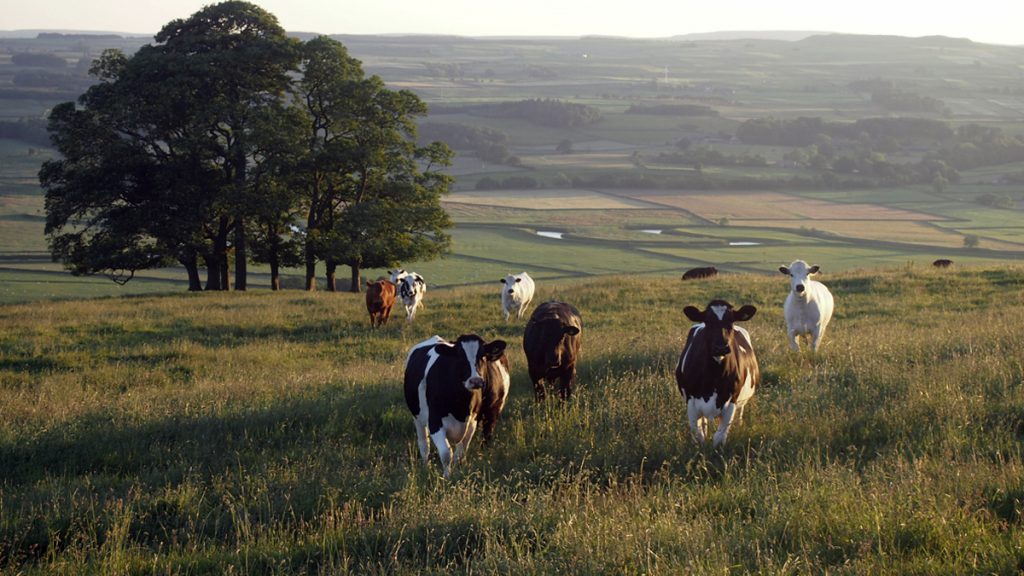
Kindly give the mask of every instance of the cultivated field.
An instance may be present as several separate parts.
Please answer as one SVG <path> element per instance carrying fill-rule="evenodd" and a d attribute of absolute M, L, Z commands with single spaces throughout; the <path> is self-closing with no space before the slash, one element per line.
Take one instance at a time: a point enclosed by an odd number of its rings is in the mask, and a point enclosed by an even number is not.
<path fill-rule="evenodd" d="M 535 404 L 521 349 L 522 323 L 501 321 L 497 285 L 431 291 L 416 324 L 371 330 L 358 295 L 318 293 L 189 294 L 0 305 L 0 470 L 0 570 L 14 574 L 442 574 L 467 573 L 682 574 L 1015 574 L 1024 568 L 1024 476 L 1024 269 L 1005 266 L 947 270 L 904 266 L 867 272 L 829 273 L 822 277 L 837 297 L 837 314 L 819 356 L 789 352 L 780 308 L 788 285 L 781 277 L 729 274 L 707 282 L 681 282 L 674 275 L 538 282 L 538 298 L 572 301 L 583 313 L 584 331 L 578 394 L 572 402 Z M 450 481 L 441 480 L 435 454 L 426 467 L 418 459 L 413 428 L 399 388 L 403 361 L 409 346 L 435 333 L 450 337 L 469 331 L 509 341 L 513 391 L 490 448 L 475 444 Z M 704 304 L 713 296 L 760 308 L 749 324 L 765 380 L 723 450 L 694 445 L 671 374 L 689 324 L 680 314 L 683 304 Z"/>

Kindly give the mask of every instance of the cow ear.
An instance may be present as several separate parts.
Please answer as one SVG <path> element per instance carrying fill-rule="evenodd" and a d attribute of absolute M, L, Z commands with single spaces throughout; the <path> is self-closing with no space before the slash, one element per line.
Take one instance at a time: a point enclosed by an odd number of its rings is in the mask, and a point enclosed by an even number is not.
<path fill-rule="evenodd" d="M 519 283 L 521 280 L 521 278 L 517 277 L 515 280 L 516 283 Z"/>
<path fill-rule="evenodd" d="M 485 357 L 490 361 L 497 361 L 503 354 L 508 344 L 503 340 L 495 340 L 484 345 L 483 349 Z"/>
<path fill-rule="evenodd" d="M 439 343 L 434 346 L 434 350 L 441 356 L 450 357 L 456 355 L 456 348 L 454 345 L 446 343 Z"/>
<path fill-rule="evenodd" d="M 746 321 L 751 319 L 755 314 L 757 310 L 755 306 L 749 305 L 744 305 L 738 310 L 734 312 L 734 321 Z"/>
<path fill-rule="evenodd" d="M 699 323 L 704 321 L 704 316 L 702 312 L 693 306 L 686 306 L 683 311 L 685 316 L 692 321 Z"/>
<path fill-rule="evenodd" d="M 815 274 L 819 272 L 821 268 L 817 265 L 813 265 L 809 270 L 809 274 Z"/>
<path fill-rule="evenodd" d="M 779 266 L 779 270 L 782 274 L 789 275 L 790 275 L 790 271 L 788 267 L 784 266 Z"/>
<path fill-rule="evenodd" d="M 563 325 L 563 333 L 570 335 L 577 335 L 580 333 L 580 329 L 578 327 L 571 325 Z"/>
<path fill-rule="evenodd" d="M 501 278 L 500 281 L 501 283 L 506 284 L 506 280 L 505 278 Z"/>

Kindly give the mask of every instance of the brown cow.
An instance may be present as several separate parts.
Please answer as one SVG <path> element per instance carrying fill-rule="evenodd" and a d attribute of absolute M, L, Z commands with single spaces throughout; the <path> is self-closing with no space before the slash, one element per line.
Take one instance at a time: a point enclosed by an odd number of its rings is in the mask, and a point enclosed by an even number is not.
<path fill-rule="evenodd" d="M 693 306 L 686 306 L 683 311 L 687 318 L 696 323 L 689 330 L 686 342 L 675 371 L 677 385 L 687 404 L 687 415 L 693 437 L 701 445 L 705 440 L 709 421 L 720 416 L 721 422 L 713 438 L 714 446 L 724 446 L 732 420 L 741 421 L 744 406 L 754 394 L 760 379 L 758 363 L 748 331 L 733 323 L 749 320 L 757 312 L 755 307 L 746 305 L 736 310 L 725 300 L 712 300 L 702 312 Z"/>
<path fill-rule="evenodd" d="M 709 278 L 717 276 L 718 271 L 713 265 L 708 267 L 704 267 L 694 268 L 687 271 L 682 275 L 682 281 Z"/>
<path fill-rule="evenodd" d="M 545 397 L 545 389 L 541 380 L 547 380 L 550 384 L 557 378 L 560 382 L 559 392 L 561 399 L 567 399 L 571 396 L 576 374 L 576 365 L 580 352 L 582 323 L 580 313 L 573 306 L 562 302 L 550 301 L 537 306 L 525 327 L 523 345 L 528 364 L 528 372 L 534 386 L 536 401 L 542 401 Z"/>
<path fill-rule="evenodd" d="M 370 319 L 371 327 L 378 327 L 387 324 L 390 316 L 391 310 L 395 302 L 396 289 L 394 284 L 385 280 L 381 280 L 374 282 L 367 281 L 366 300 L 366 304 Z"/>
<path fill-rule="evenodd" d="M 937 259 L 932 263 L 934 267 L 939 268 L 946 268 L 950 267 L 953 263 L 953 261 L 949 259 Z"/>

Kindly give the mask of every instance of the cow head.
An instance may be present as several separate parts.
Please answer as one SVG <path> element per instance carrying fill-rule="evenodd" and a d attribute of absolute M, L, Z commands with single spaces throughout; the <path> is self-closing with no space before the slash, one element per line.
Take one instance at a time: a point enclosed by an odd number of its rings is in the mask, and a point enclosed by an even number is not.
<path fill-rule="evenodd" d="M 393 271 L 391 270 L 386 271 L 389 275 L 390 281 L 394 284 L 398 284 L 408 273 L 403 269 L 397 269 Z"/>
<path fill-rule="evenodd" d="M 686 306 L 683 311 L 687 318 L 694 322 L 705 324 L 702 333 L 706 335 L 704 341 L 707 347 L 707 353 L 716 363 L 721 364 L 734 351 L 735 343 L 735 335 L 734 322 L 746 321 L 752 318 L 756 312 L 756 308 L 751 305 L 745 305 L 735 311 L 732 305 L 723 300 L 712 300 L 703 311 L 693 306 Z"/>
<path fill-rule="evenodd" d="M 473 391 L 481 389 L 486 383 L 481 374 L 485 372 L 484 368 L 487 363 L 497 361 L 503 356 L 507 343 L 502 340 L 495 340 L 491 342 L 486 342 L 480 337 L 474 334 L 462 335 L 452 344 L 437 345 L 435 349 L 439 355 L 455 359 L 458 367 L 459 378 L 466 390 Z"/>
<path fill-rule="evenodd" d="M 810 276 L 816 274 L 820 271 L 820 267 L 816 265 L 808 267 L 807 263 L 801 260 L 797 260 L 788 266 L 780 266 L 779 271 L 784 274 L 790 276 L 791 288 L 797 295 L 804 295 L 806 291 L 806 286 Z"/>
<path fill-rule="evenodd" d="M 561 319 L 553 318 L 538 323 L 538 328 L 540 332 L 540 339 L 545 356 L 545 362 L 547 369 L 555 369 L 563 366 L 564 356 L 573 354 L 573 348 L 567 340 L 568 336 L 577 336 L 580 332 L 580 328 L 574 325 L 565 323 Z M 569 361 L 572 362 L 572 356 L 569 356 Z"/>
<path fill-rule="evenodd" d="M 504 278 L 500 279 L 500 282 L 504 284 L 508 294 L 510 295 L 514 294 L 514 289 L 517 283 L 520 283 L 522 279 L 518 277 L 512 275 L 508 275 Z"/>

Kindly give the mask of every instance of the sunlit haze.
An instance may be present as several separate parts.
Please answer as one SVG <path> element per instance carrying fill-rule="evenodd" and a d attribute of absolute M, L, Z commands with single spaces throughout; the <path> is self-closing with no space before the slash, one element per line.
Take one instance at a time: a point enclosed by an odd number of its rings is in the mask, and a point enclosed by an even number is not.
<path fill-rule="evenodd" d="M 868 0 L 841 3 L 804 0 L 765 2 L 758 0 L 729 0 L 710 2 L 647 0 L 609 4 L 578 0 L 527 0 L 488 2 L 473 0 L 396 0 L 375 2 L 362 0 L 264 0 L 254 2 L 275 15 L 287 31 L 332 34 L 378 34 L 407 33 L 476 36 L 560 36 L 605 35 L 649 38 L 722 31 L 809 31 L 910 36 L 942 35 L 998 44 L 1024 44 L 1024 29 L 1020 24 L 1024 15 L 1024 2 L 1005 0 L 976 0 L 967 4 L 916 1 Z M 44 0 L 37 2 L 0 0 L 0 30 L 78 30 L 152 34 L 174 18 L 185 18 L 210 3 L 202 0 L 157 1 L 153 0 Z"/>

